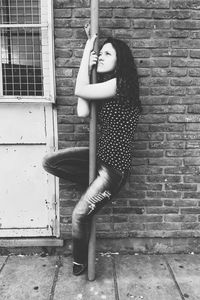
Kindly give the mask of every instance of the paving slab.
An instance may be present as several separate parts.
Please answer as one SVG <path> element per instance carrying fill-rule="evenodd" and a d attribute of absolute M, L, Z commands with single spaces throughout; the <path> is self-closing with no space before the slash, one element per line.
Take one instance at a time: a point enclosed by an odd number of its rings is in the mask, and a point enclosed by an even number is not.
<path fill-rule="evenodd" d="M 80 276 L 76 276 L 72 275 L 72 257 L 66 257 L 62 259 L 62 265 L 60 268 L 54 294 L 54 300 L 101 300 L 115 300 L 115 292 L 113 276 L 113 261 L 112 257 L 104 256 L 97 256 L 96 272 L 96 276 L 95 281 L 88 281 L 87 277 L 87 273 Z"/>
<path fill-rule="evenodd" d="M 3 300 L 49 300 L 53 283 L 55 272 L 57 268 L 56 261 L 57 263 L 57 257 L 42 257 L 34 255 L 35 256 L 10 256 L 6 262 L 0 274 L 0 299 Z"/>
<path fill-rule="evenodd" d="M 181 254 L 159 255 L 113 255 L 102 253 L 97 255 L 96 274 L 96 280 L 91 282 L 87 280 L 87 273 L 81 276 L 76 277 L 72 275 L 72 257 L 66 257 L 51 256 L 43 257 L 36 255 L 26 256 L 22 255 L 14 256 L 0 256 L 0 300 L 97 300 L 101 299 L 112 300 L 124 300 L 128 299 L 139 300 L 184 300 L 188 299 L 193 300 L 200 300 L 200 255 Z"/>
<path fill-rule="evenodd" d="M 138 300 L 181 300 L 181 297 L 174 281 L 168 269 L 168 267 L 163 257 L 158 255 L 121 255 L 115 258 L 115 265 L 117 278 L 119 298 L 121 300 L 129 299 Z"/>
<path fill-rule="evenodd" d="M 189 255 L 185 255 L 179 254 L 177 255 L 171 255 L 166 256 L 166 258 L 174 275 L 178 285 L 185 300 L 186 299 L 192 300 L 196 300 L 200 299 L 200 256 L 199 254 Z"/>

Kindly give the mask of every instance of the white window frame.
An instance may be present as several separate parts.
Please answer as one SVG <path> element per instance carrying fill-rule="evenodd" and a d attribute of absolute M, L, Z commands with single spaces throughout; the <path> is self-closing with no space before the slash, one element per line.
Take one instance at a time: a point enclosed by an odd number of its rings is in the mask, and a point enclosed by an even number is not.
<path fill-rule="evenodd" d="M 1 39 L 0 42 L 0 102 L 36 102 L 43 103 L 41 102 L 54 103 L 55 101 L 55 71 L 54 48 L 54 29 L 53 22 L 54 24 L 53 15 L 53 0 L 40 0 L 41 8 L 41 24 L 0 24 L 0 30 L 4 28 L 21 28 L 19 27 L 28 28 L 41 28 L 42 50 L 42 62 L 43 82 L 44 96 L 16 96 L 18 95 L 13 96 L 3 95 L 3 82 L 1 64 Z M 44 46 L 44 41 L 46 42 L 46 46 Z"/>

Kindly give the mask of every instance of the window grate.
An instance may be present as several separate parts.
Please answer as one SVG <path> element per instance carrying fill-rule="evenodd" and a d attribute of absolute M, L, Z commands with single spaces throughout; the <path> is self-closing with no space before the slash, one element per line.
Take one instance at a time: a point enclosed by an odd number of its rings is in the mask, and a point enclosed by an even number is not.
<path fill-rule="evenodd" d="M 3 94 L 6 95 L 31 96 L 43 96 L 43 81 L 42 68 L 41 45 L 40 41 L 41 39 L 41 28 L 13 28 L 11 29 L 5 29 L 1 30 L 2 59 L 3 83 Z"/>
<path fill-rule="evenodd" d="M 44 43 L 46 43 L 40 22 L 41 22 L 41 5 L 40 0 L 0 0 L 0 25 L 3 25 L 0 29 L 0 50 L 1 56 L 0 58 L 2 74 L 2 90 L 3 96 L 44 96 L 44 69 L 42 54 L 44 50 Z"/>
<path fill-rule="evenodd" d="M 40 15 L 41 17 L 40 8 L 40 0 L 0 0 L 0 24 L 38 24 L 41 22 Z"/>

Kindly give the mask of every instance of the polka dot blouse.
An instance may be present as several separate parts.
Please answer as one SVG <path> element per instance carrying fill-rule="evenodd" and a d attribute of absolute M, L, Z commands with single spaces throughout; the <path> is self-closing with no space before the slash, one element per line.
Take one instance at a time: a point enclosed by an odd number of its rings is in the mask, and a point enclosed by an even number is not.
<path fill-rule="evenodd" d="M 140 112 L 138 108 L 133 108 L 124 104 L 122 101 L 115 99 L 110 99 L 104 101 L 99 108 L 98 113 L 99 133 L 99 137 L 97 147 L 97 158 L 108 165 L 113 167 L 121 171 L 130 170 L 131 166 L 132 154 L 132 145 L 134 134 L 137 124 Z"/>

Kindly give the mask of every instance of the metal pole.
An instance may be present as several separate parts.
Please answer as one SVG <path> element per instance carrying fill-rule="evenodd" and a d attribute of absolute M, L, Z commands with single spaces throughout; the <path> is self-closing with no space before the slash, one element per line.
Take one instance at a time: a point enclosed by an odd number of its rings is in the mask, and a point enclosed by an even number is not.
<path fill-rule="evenodd" d="M 90 124 L 89 145 L 89 181 L 90 183 L 95 179 L 96 175 L 96 106 L 94 102 L 91 102 Z M 91 282 L 95 279 L 95 270 L 96 248 L 96 226 L 95 217 L 93 217 L 91 223 L 91 228 L 89 241 L 88 252 L 88 278 Z M 95 35 L 93 34 L 98 34 L 98 30 L 99 26 L 98 27 L 99 11 L 99 5 L 98 0 L 91 0 L 91 21 L 90 25 L 91 29 L 91 36 Z M 96 70 L 97 69 L 93 68 L 92 72 L 92 76 L 91 78 L 93 84 L 97 81 Z M 94 50 L 98 53 L 98 37 L 95 44 Z"/>

